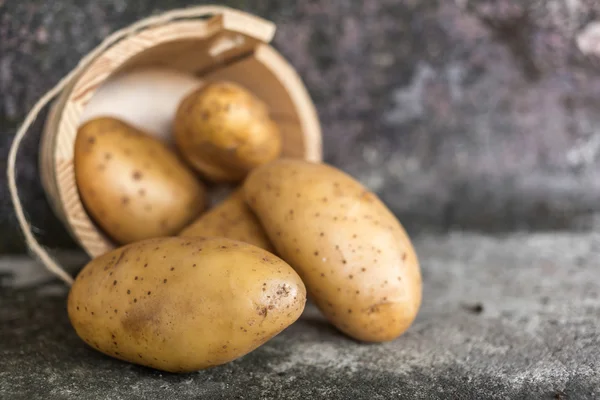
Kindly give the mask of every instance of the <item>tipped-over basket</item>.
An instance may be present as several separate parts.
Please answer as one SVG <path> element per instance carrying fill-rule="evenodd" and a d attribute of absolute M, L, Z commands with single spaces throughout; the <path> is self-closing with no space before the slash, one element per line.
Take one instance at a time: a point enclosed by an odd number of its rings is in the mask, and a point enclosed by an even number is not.
<path fill-rule="evenodd" d="M 101 84 L 115 74 L 140 68 L 153 67 L 166 67 L 198 76 L 205 82 L 220 80 L 234 81 L 247 88 L 267 104 L 282 133 L 284 156 L 317 161 L 321 160 L 321 131 L 315 108 L 301 80 L 293 68 L 270 44 L 276 27 L 270 22 L 246 13 L 220 6 L 202 6 L 193 8 L 172 11 L 143 20 L 111 35 L 97 48 L 85 57 L 76 68 L 35 105 L 16 137 L 9 158 L 9 184 L 18 219 L 23 229 L 29 246 L 47 268 L 67 282 L 73 279 L 59 264 L 55 262 L 35 239 L 21 206 L 15 180 L 15 161 L 19 144 L 40 111 L 52 100 L 56 98 L 48 116 L 40 145 L 40 171 L 44 188 L 53 209 L 75 239 L 92 258 L 114 249 L 114 244 L 89 217 L 81 201 L 76 184 L 73 163 L 75 137 L 85 107 Z"/>

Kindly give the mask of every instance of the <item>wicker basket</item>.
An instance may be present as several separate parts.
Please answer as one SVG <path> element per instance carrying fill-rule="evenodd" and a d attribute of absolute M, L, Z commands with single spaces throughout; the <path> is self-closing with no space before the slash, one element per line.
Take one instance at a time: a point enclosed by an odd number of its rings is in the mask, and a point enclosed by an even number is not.
<path fill-rule="evenodd" d="M 283 134 L 283 152 L 285 156 L 317 161 L 321 160 L 321 131 L 315 108 L 303 84 L 295 71 L 269 43 L 276 27 L 269 22 L 246 13 L 219 6 L 202 6 L 193 8 L 171 11 L 139 22 L 108 37 L 101 45 L 82 60 L 79 66 L 38 102 L 17 134 L 9 158 L 9 184 L 18 219 L 23 229 L 29 246 L 47 268 L 67 282 L 73 279 L 47 253 L 35 240 L 20 204 L 14 174 L 14 165 L 19 144 L 37 115 L 52 99 L 56 98 L 46 122 L 40 146 L 40 171 L 44 188 L 52 208 L 76 240 L 92 258 L 112 249 L 114 245 L 93 222 L 84 209 L 76 185 L 73 166 L 74 142 L 84 108 L 100 85 L 114 74 L 142 67 L 168 67 L 199 76 L 206 82 L 225 79 L 241 84 L 267 103 Z"/>

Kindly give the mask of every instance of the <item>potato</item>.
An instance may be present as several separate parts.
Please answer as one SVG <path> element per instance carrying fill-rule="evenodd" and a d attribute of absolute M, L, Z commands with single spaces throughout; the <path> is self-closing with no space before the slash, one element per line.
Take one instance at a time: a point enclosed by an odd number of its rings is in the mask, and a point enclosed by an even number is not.
<path fill-rule="evenodd" d="M 223 237 L 248 243 L 264 249 L 270 252 L 275 252 L 259 221 L 250 209 L 245 202 L 242 191 L 238 190 L 223 202 L 204 214 L 197 220 L 181 232 L 178 236 L 199 237 Z"/>
<path fill-rule="evenodd" d="M 244 183 L 245 196 L 281 257 L 299 273 L 316 304 L 326 317 L 339 329 L 355 339 L 371 342 L 389 341 L 399 336 L 411 325 L 420 307 L 422 287 L 419 264 L 410 240 L 400 223 L 379 199 L 351 177 L 333 167 L 296 160 L 279 160 L 252 171 Z"/>
<path fill-rule="evenodd" d="M 131 126 L 116 119 L 105 117 L 91 120 L 80 127 L 76 139 L 74 153 L 74 166 L 77 185 L 85 207 L 101 228 L 116 242 L 123 244 L 154 237 L 175 235 L 198 216 L 205 206 L 205 191 L 202 185 L 182 161 L 162 143 Z"/>
<path fill-rule="evenodd" d="M 255 246 L 223 238 L 161 238 L 142 241 L 119 248 L 93 260 L 79 274 L 68 296 L 68 314 L 75 331 L 90 346 L 110 356 L 134 363 L 170 372 L 190 372 L 226 363 L 252 351 L 294 322 L 302 314 L 306 297 L 305 287 L 296 272 L 281 259 Z"/>
<path fill-rule="evenodd" d="M 267 106 L 261 101 L 239 85 L 228 82 L 218 82 L 210 84 L 191 93 L 180 104 L 175 119 L 174 129 L 175 141 L 182 154 L 191 165 L 208 178 L 214 181 L 239 181 L 252 169 L 278 157 L 281 150 L 281 138 L 278 126 L 270 119 Z"/>

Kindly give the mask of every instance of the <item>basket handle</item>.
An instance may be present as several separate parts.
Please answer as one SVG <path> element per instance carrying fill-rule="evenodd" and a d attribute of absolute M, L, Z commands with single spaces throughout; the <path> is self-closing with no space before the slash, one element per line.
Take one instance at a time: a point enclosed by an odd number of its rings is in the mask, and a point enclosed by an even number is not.
<path fill-rule="evenodd" d="M 140 20 L 126 28 L 115 32 L 109 36 L 98 46 L 80 61 L 77 66 L 62 79 L 53 88 L 40 98 L 31 110 L 17 132 L 10 148 L 7 167 L 8 186 L 18 222 L 24 234 L 27 246 L 32 253 L 46 266 L 48 270 L 62 280 L 68 285 L 72 285 L 73 279 L 49 253 L 47 249 L 39 243 L 32 231 L 32 227 L 26 217 L 18 191 L 16 180 L 16 161 L 19 148 L 23 139 L 27 134 L 41 111 L 80 73 L 96 58 L 108 48 L 121 40 L 146 28 L 167 23 L 179 19 L 192 19 L 212 15 L 222 15 L 227 14 L 254 18 L 258 21 L 268 22 L 228 7 L 207 5 L 169 11 L 159 15 Z"/>

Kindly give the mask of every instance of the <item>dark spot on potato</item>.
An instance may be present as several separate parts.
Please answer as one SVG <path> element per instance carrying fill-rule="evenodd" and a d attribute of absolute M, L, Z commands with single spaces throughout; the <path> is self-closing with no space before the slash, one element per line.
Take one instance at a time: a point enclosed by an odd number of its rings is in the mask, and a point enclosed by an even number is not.
<path fill-rule="evenodd" d="M 80 307 L 78 306 L 75 308 L 78 310 L 80 310 Z"/>
<path fill-rule="evenodd" d="M 325 233 L 324 235 L 324 232 L 320 232 L 320 237 L 324 237 Z"/>
<path fill-rule="evenodd" d="M 117 284 L 117 280 L 114 280 L 113 282 L 113 286 L 116 286 Z"/>
<path fill-rule="evenodd" d="M 192 267 L 196 267 L 196 264 L 193 264 Z"/>
<path fill-rule="evenodd" d="M 171 271 L 175 271 L 173 270 L 176 268 L 172 267 L 170 269 Z"/>
<path fill-rule="evenodd" d="M 112 276 L 113 274 L 112 270 L 109 274 L 109 276 Z M 106 271 L 106 268 L 105 269 Z"/>
<path fill-rule="evenodd" d="M 296 197 L 299 198 L 301 197 L 301 194 L 300 193 L 296 193 Z"/>
<path fill-rule="evenodd" d="M 317 252 L 316 250 L 314 253 L 315 256 L 318 256 L 319 254 L 318 250 Z"/>
<path fill-rule="evenodd" d="M 349 279 L 353 279 L 353 275 L 351 274 L 347 277 L 349 277 Z"/>
<path fill-rule="evenodd" d="M 328 203 L 328 198 L 327 197 L 323 197 L 322 200 L 322 202 L 326 203 L 327 201 Z"/>
<path fill-rule="evenodd" d="M 118 309 L 115 309 L 114 312 L 116 315 L 118 313 Z"/>
<path fill-rule="evenodd" d="M 141 358 L 143 358 L 142 354 L 139 354 L 138 352 L 138 357 Z"/>
<path fill-rule="evenodd" d="M 353 234 L 352 238 L 355 239 L 357 238 L 357 234 Z"/>
<path fill-rule="evenodd" d="M 320 213 L 317 212 L 317 214 L 316 212 L 314 216 L 316 217 L 320 217 Z"/>
<path fill-rule="evenodd" d="M 321 277 L 325 277 L 325 274 L 323 273 L 320 274 Z"/>
<path fill-rule="evenodd" d="M 134 298 L 134 303 L 137 303 L 137 298 Z"/>
<path fill-rule="evenodd" d="M 222 347 L 223 349 L 227 349 L 227 345 L 223 345 Z"/>
<path fill-rule="evenodd" d="M 407 258 L 407 253 L 403 253 L 402 255 L 402 259 L 404 262 Z"/>
<path fill-rule="evenodd" d="M 148 290 L 147 295 L 151 295 L 151 291 L 149 291 Z"/>
<path fill-rule="evenodd" d="M 91 145 L 95 144 L 96 140 L 96 138 L 92 136 L 88 137 L 88 140 L 87 140 L 90 145 Z"/>
<path fill-rule="evenodd" d="M 222 245 L 224 246 L 220 246 L 221 249 L 226 249 L 229 247 Z"/>
<path fill-rule="evenodd" d="M 96 314 L 93 312 L 91 312 L 92 317 L 94 315 Z"/>
<path fill-rule="evenodd" d="M 165 279 L 164 278 L 163 283 L 167 283 L 167 279 Z"/>
<path fill-rule="evenodd" d="M 138 280 L 138 276 L 135 276 L 134 280 Z"/>
<path fill-rule="evenodd" d="M 127 290 L 127 294 L 131 294 L 131 291 L 129 290 Z"/>
<path fill-rule="evenodd" d="M 352 310 L 350 309 L 348 309 L 348 313 L 351 314 L 352 312 Z"/>
<path fill-rule="evenodd" d="M 141 180 L 143 175 L 142 174 L 140 171 L 136 170 L 134 172 L 133 170 L 132 176 L 133 180 L 137 181 Z"/>
<path fill-rule="evenodd" d="M 121 203 L 124 205 L 125 205 L 129 204 L 129 200 L 130 201 L 128 197 L 124 197 L 121 199 Z"/>
<path fill-rule="evenodd" d="M 361 293 L 360 292 L 359 290 L 355 290 L 357 291 L 355 292 L 357 295 Z"/>
<path fill-rule="evenodd" d="M 343 259 L 342 262 L 343 264 L 347 264 L 347 260 Z"/>

